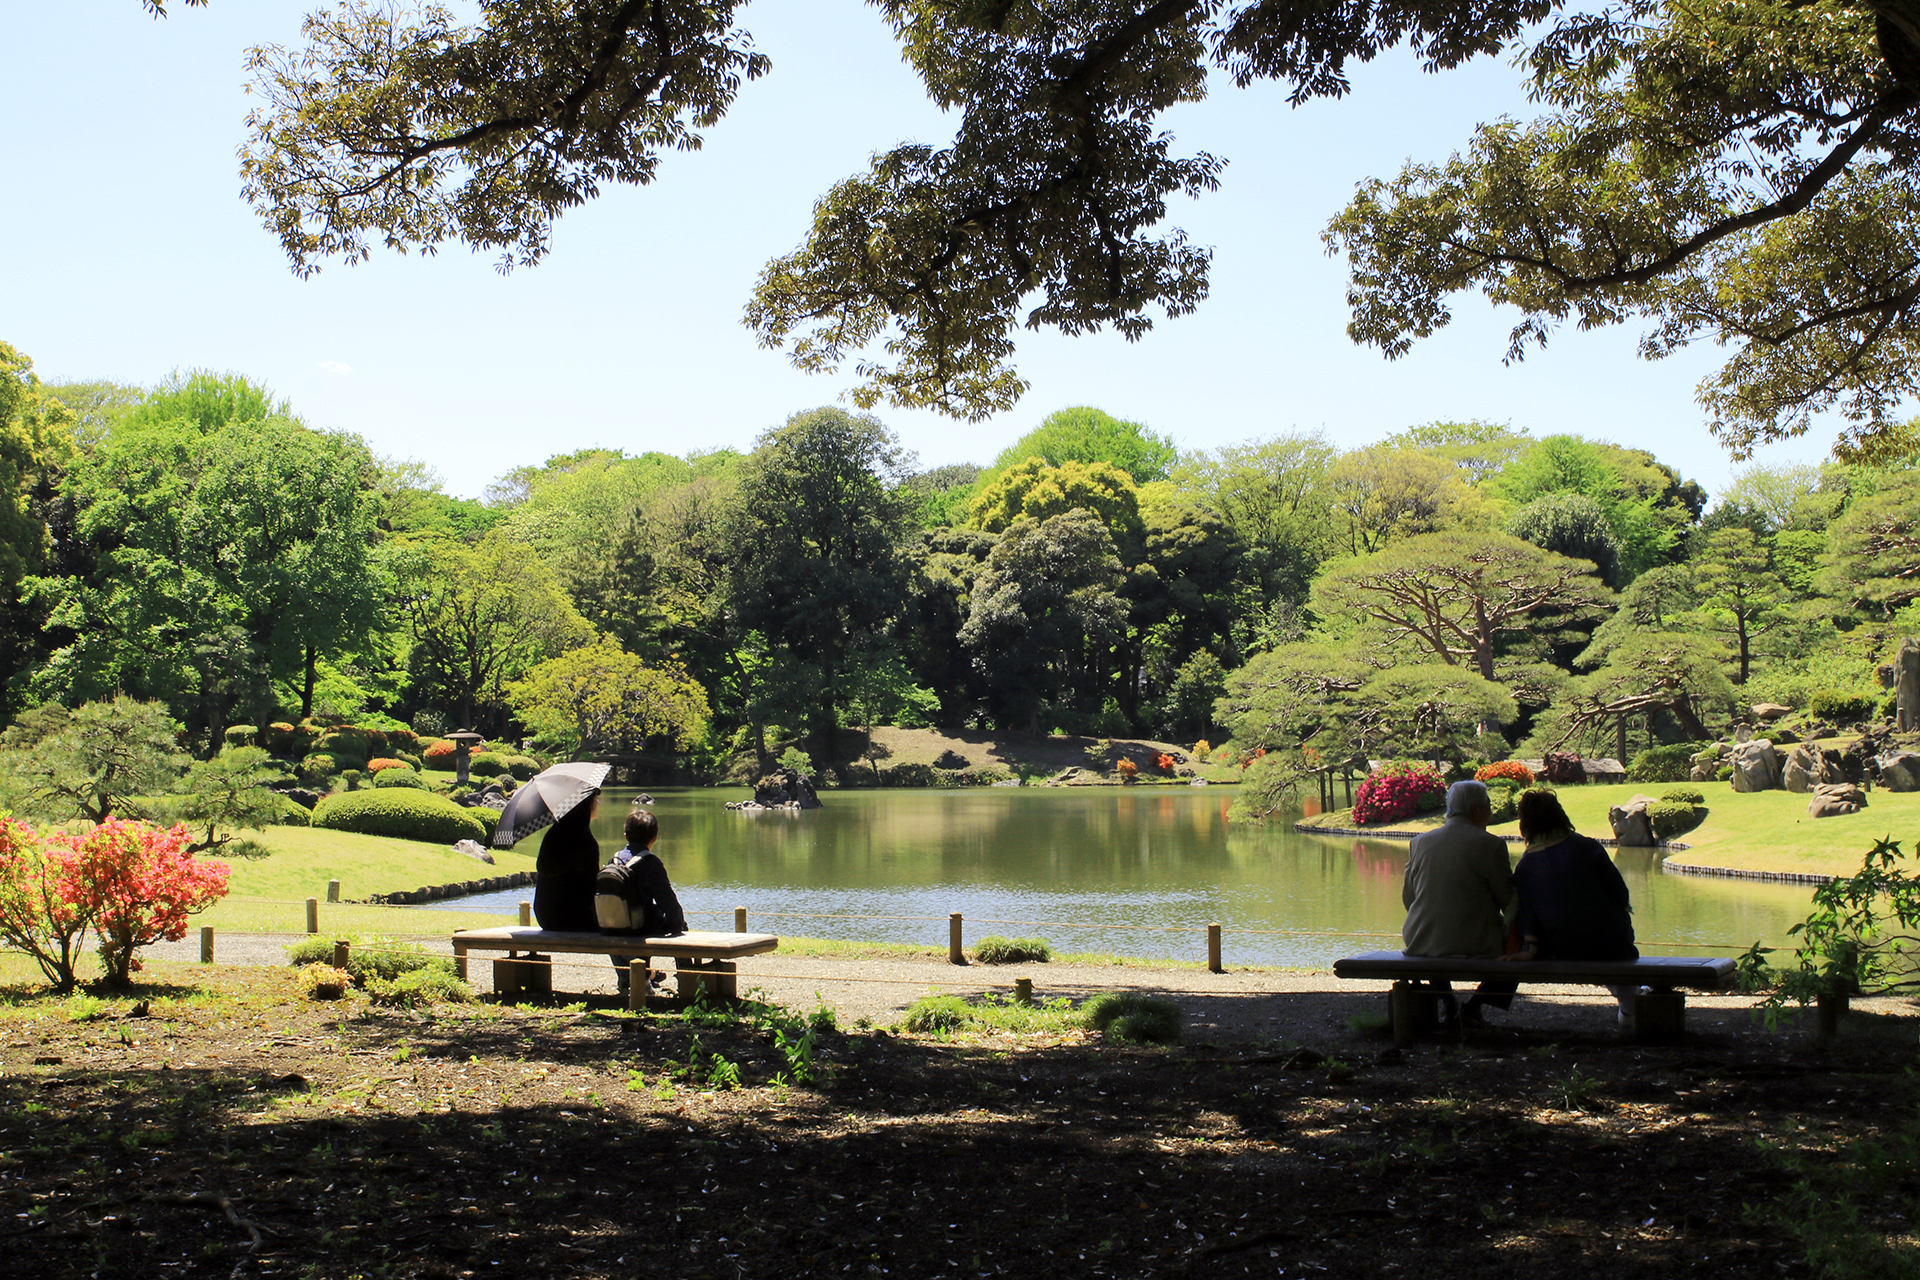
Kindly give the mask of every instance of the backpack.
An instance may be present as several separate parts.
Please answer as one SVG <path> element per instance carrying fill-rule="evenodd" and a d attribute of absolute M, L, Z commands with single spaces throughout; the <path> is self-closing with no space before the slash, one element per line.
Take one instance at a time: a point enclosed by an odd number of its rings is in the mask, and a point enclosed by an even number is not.
<path fill-rule="evenodd" d="M 600 931 L 610 933 L 645 933 L 649 904 L 632 902 L 631 863 L 616 861 L 602 867 L 595 876 L 594 902 L 596 915 Z"/>

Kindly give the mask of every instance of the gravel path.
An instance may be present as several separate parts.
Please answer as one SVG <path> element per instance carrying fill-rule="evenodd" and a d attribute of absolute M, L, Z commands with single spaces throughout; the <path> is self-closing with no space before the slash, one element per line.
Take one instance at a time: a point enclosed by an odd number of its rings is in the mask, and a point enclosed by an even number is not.
<path fill-rule="evenodd" d="M 789 1007 L 807 1009 L 823 1002 L 834 1009 L 843 1027 L 865 1019 L 879 1027 L 893 1024 L 914 1000 L 931 993 L 1011 992 L 1015 977 L 1032 977 L 1036 997 L 1068 996 L 1078 999 L 1110 990 L 1133 990 L 1172 997 L 1184 1008 L 1192 1041 L 1231 1043 L 1324 1043 L 1350 1034 L 1355 1018 L 1384 1018 L 1386 983 L 1338 981 L 1330 972 L 1233 968 L 1219 975 L 1196 969 L 1040 964 L 959 967 L 934 959 L 802 957 L 773 954 L 741 960 L 739 984 Z M 1507 1013 L 1490 1012 L 1490 1022 L 1537 1034 L 1583 1036 L 1609 1034 L 1617 1025 L 1613 998 L 1592 987 L 1528 986 Z M 1688 1026 L 1696 1034 L 1754 1037 L 1768 1035 L 1750 1018 L 1751 996 L 1695 994 L 1688 1000 Z M 306 935 L 220 934 L 215 959 L 222 965 L 284 965 L 286 945 Z M 616 989 L 612 965 L 585 957 L 562 957 L 556 962 L 555 986 L 570 991 L 610 995 Z M 180 943 L 155 945 L 144 952 L 158 960 L 198 962 L 200 941 L 194 934 Z M 1858 1009 L 1920 1020 L 1920 1007 L 1907 999 L 1856 999 Z M 490 963 L 475 955 L 470 961 L 470 977 L 483 989 L 491 983 Z M 430 951 L 451 955 L 448 942 L 426 942 Z"/>

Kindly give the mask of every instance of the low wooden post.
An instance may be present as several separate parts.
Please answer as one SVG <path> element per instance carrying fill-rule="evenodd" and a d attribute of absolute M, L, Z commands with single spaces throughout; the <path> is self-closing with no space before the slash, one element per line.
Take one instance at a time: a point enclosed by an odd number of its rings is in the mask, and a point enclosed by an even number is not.
<path fill-rule="evenodd" d="M 1848 1011 L 1850 999 L 1847 993 L 1821 994 L 1816 997 L 1816 1039 L 1823 1041 L 1829 1040 L 1837 1034 L 1839 1017 Z"/>
<path fill-rule="evenodd" d="M 306 933 L 316 935 L 319 931 L 319 903 L 317 898 L 309 897 L 306 901 Z"/>
<path fill-rule="evenodd" d="M 745 933 L 747 926 L 747 909 L 743 906 L 737 906 L 734 910 L 734 932 Z"/>
<path fill-rule="evenodd" d="M 1028 977 L 1020 977 L 1015 980 L 1014 1000 L 1016 1004 L 1029 1005 L 1033 1004 L 1033 988 L 1032 979 Z"/>
<path fill-rule="evenodd" d="M 337 939 L 334 946 L 333 961 L 334 967 L 344 969 L 348 968 L 350 955 L 350 942 L 343 939 Z"/>
<path fill-rule="evenodd" d="M 647 1007 L 650 980 L 649 961 L 645 958 L 634 958 L 629 961 L 628 1008 L 630 1012 L 643 1012 Z"/>
<path fill-rule="evenodd" d="M 456 975 L 461 981 L 469 981 L 468 956 L 466 946 L 457 939 L 453 943 Z"/>
<path fill-rule="evenodd" d="M 523 901 L 518 904 L 519 908 L 519 924 L 524 927 L 532 925 L 531 902 Z"/>
<path fill-rule="evenodd" d="M 1221 945 L 1222 927 L 1219 922 L 1208 924 L 1207 933 L 1208 967 L 1211 972 L 1218 973 L 1224 972 L 1222 960 L 1222 949 Z"/>
<path fill-rule="evenodd" d="M 332 903 L 338 903 L 341 899 L 341 883 L 337 878 L 328 882 L 327 902 Z"/>
<path fill-rule="evenodd" d="M 200 958 L 202 963 L 210 964 L 214 962 L 214 928 L 210 926 L 202 926 L 200 930 L 201 953 Z"/>
<path fill-rule="evenodd" d="M 952 912 L 950 916 L 949 958 L 951 963 L 957 965 L 967 964 L 963 946 L 963 918 L 961 912 Z"/>

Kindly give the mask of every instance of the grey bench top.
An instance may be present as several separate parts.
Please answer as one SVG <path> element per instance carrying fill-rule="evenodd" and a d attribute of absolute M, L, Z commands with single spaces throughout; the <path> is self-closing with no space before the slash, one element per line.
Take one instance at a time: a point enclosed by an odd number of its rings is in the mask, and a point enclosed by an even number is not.
<path fill-rule="evenodd" d="M 1376 951 L 1340 959 L 1334 963 L 1334 976 L 1345 979 L 1438 979 L 1472 981 L 1548 982 L 1569 984 L 1628 985 L 1720 991 L 1732 986 L 1735 974 L 1735 962 L 1729 958 L 1645 957 L 1636 960 L 1607 962 L 1542 960 L 1522 961 L 1408 956 L 1399 951 Z"/>
<path fill-rule="evenodd" d="M 631 955 L 709 959 L 728 959 L 776 951 L 778 936 L 758 933 L 691 931 L 677 935 L 660 937 L 580 931 L 548 931 L 527 925 L 455 931 L 451 938 L 454 951 L 497 950 Z"/>

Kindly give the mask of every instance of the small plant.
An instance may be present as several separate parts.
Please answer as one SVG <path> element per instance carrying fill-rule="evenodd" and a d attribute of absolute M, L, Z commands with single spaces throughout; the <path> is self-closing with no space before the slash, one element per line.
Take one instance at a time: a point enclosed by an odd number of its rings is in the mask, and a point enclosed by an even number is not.
<path fill-rule="evenodd" d="M 1378 1035 L 1390 1029 L 1391 1020 L 1387 1015 L 1376 1013 L 1357 1013 L 1349 1017 L 1347 1025 L 1350 1031 L 1357 1035 L 1368 1036 Z"/>
<path fill-rule="evenodd" d="M 98 1020 L 104 1016 L 107 1006 L 104 1000 L 81 992 L 70 997 L 66 1004 L 66 1017 L 71 1022 L 84 1022 Z"/>
<path fill-rule="evenodd" d="M 341 999 L 353 982 L 352 974 L 348 969 L 336 967 L 328 963 L 315 962 L 306 965 L 299 971 L 298 980 L 303 993 L 307 999 L 317 1001 L 332 1001 Z"/>
<path fill-rule="evenodd" d="M 1051 959 L 1050 945 L 1042 938 L 1008 938 L 997 935 L 990 935 L 980 939 L 973 949 L 974 959 L 979 963 L 992 965 L 1026 963 L 1048 963 Z"/>
<path fill-rule="evenodd" d="M 1553 1087 L 1555 1099 L 1564 1110 L 1585 1110 L 1592 1099 L 1595 1088 L 1601 1083 L 1598 1079 L 1583 1075 L 1576 1066 L 1565 1079 L 1557 1082 Z"/>
<path fill-rule="evenodd" d="M 1171 754 L 1160 753 L 1156 762 L 1161 771 L 1170 776 L 1175 775 L 1177 762 Z"/>
<path fill-rule="evenodd" d="M 1356 1077 L 1357 1073 L 1353 1066 L 1334 1056 L 1325 1062 L 1324 1068 L 1328 1082 L 1336 1085 L 1348 1083 Z"/>
<path fill-rule="evenodd" d="M 1674 799 L 1661 799 L 1648 806 L 1646 813 L 1655 836 L 1661 839 L 1668 839 L 1682 834 L 1695 828 L 1704 820 L 1706 811 L 1702 805 Z"/>
<path fill-rule="evenodd" d="M 1183 1037 L 1183 1016 L 1177 1004 L 1171 999 L 1132 992 L 1117 992 L 1103 995 L 1088 1003 L 1084 1011 L 1084 1019 L 1087 1026 L 1111 1038 L 1150 1044 L 1175 1044 Z"/>
<path fill-rule="evenodd" d="M 372 977 L 366 981 L 365 986 L 373 1005 L 389 1007 L 414 1008 L 441 1002 L 470 1003 L 473 997 L 473 990 L 470 985 L 454 976 L 449 965 L 444 963 L 412 969 L 392 979 Z"/>
<path fill-rule="evenodd" d="M 1196 742 L 1192 749 L 1192 756 L 1197 760 L 1203 760 L 1210 756 L 1213 750 L 1212 746 L 1205 738 Z"/>
<path fill-rule="evenodd" d="M 390 980 L 417 969 L 433 967 L 452 973 L 451 963 L 446 958 L 429 954 L 421 944 L 387 937 L 347 934 L 344 939 L 349 943 L 348 971 L 356 985 L 364 986 L 372 978 Z M 290 963 L 296 967 L 330 962 L 334 952 L 334 939 L 315 935 L 284 947 Z"/>
<path fill-rule="evenodd" d="M 778 758 L 778 762 L 783 768 L 788 769 L 804 777 L 811 777 L 814 771 L 813 763 L 809 754 L 797 746 L 790 746 L 784 750 Z"/>
<path fill-rule="evenodd" d="M 906 1031 L 917 1034 L 948 1032 L 965 1028 L 972 1021 L 972 1013 L 966 1002 L 957 996 L 943 995 L 924 997 L 916 1001 L 906 1010 L 902 1025 Z"/>

